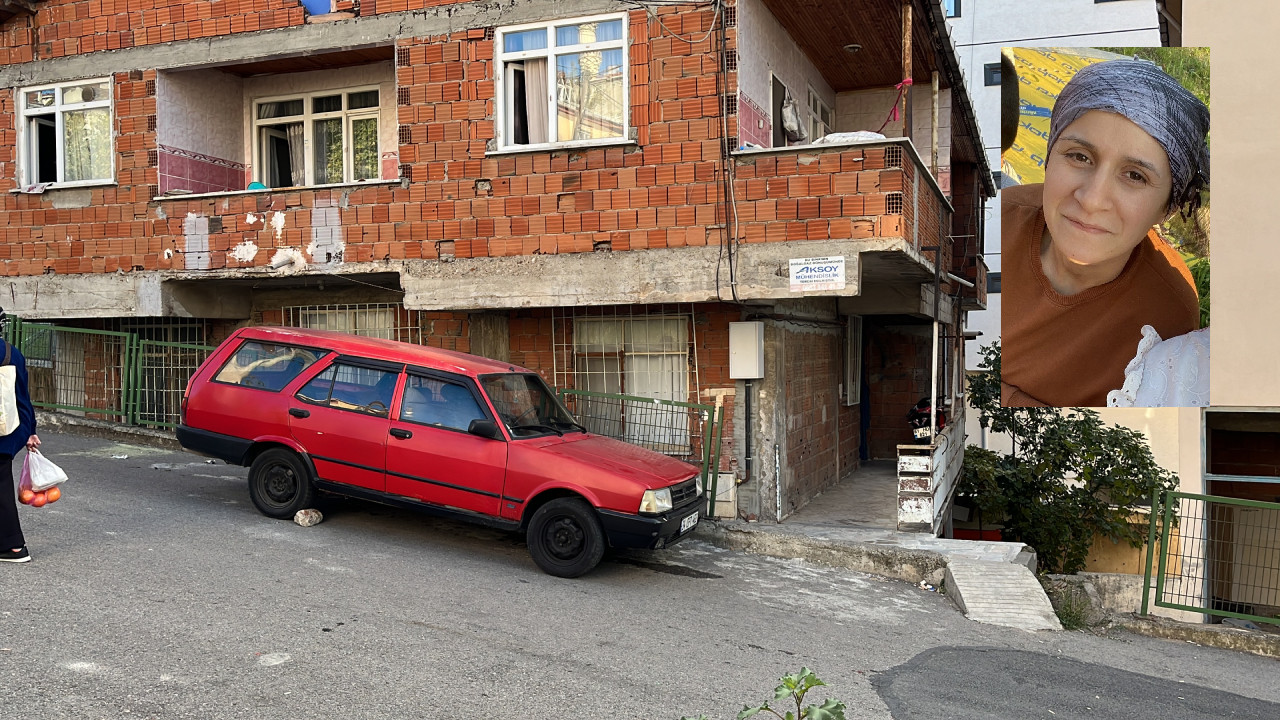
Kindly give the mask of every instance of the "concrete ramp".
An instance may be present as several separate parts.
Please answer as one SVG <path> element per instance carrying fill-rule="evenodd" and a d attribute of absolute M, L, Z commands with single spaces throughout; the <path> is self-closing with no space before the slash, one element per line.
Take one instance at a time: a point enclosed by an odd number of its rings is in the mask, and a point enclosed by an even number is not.
<path fill-rule="evenodd" d="M 946 574 L 946 591 L 968 618 L 975 621 L 1031 631 L 1063 629 L 1042 587 L 1028 568 L 1020 564 L 953 559 L 948 564 Z"/>

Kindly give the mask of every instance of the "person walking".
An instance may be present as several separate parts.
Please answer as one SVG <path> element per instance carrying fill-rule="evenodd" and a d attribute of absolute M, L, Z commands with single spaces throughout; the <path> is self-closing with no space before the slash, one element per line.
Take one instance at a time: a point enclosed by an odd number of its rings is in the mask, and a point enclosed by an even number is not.
<path fill-rule="evenodd" d="M 25 358 L 17 348 L 0 338 L 0 360 L 7 354 L 9 364 L 14 366 L 16 373 L 14 389 L 19 418 L 19 427 L 9 434 L 0 438 L 0 562 L 25 563 L 31 559 L 19 521 L 14 483 L 12 462 L 14 457 L 24 446 L 29 450 L 40 447 L 40 441 L 36 433 L 36 417 L 29 393 L 28 380 Z M 4 319 L 4 311 L 0 307 L 0 324 Z"/>

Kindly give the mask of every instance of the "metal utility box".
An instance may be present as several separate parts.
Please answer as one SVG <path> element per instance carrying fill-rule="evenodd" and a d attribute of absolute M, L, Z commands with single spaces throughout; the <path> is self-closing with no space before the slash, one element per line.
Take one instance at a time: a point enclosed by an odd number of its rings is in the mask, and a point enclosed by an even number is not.
<path fill-rule="evenodd" d="M 764 322 L 753 321 L 749 322 L 729 322 L 729 374 L 731 379 L 759 379 L 764 377 L 763 331 Z"/>

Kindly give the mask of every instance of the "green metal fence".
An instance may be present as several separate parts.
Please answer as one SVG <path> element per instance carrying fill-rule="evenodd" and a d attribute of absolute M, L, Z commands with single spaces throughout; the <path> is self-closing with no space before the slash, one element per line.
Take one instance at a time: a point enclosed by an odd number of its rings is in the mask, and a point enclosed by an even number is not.
<path fill-rule="evenodd" d="M 685 460 L 700 467 L 702 484 L 707 497 L 713 502 L 716 497 L 724 414 L 724 407 L 628 395 L 561 389 L 559 393 L 570 410 L 589 431 L 637 445 Z"/>
<path fill-rule="evenodd" d="M 1142 613 L 1147 614 L 1149 600 L 1160 607 L 1276 624 L 1280 624 L 1280 504 L 1206 495 L 1172 492 L 1154 497 L 1147 552 Z"/>
<path fill-rule="evenodd" d="M 3 333 L 26 357 L 32 402 L 36 407 L 75 414 L 89 418 L 156 427 L 176 427 L 179 418 L 181 395 L 191 375 L 214 348 L 203 345 L 145 340 L 133 333 L 60 326 L 12 318 Z"/>

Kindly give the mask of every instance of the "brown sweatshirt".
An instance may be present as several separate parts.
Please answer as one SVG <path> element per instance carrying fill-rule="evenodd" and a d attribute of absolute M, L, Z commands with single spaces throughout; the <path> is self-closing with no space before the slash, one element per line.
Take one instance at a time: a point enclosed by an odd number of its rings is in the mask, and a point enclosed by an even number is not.
<path fill-rule="evenodd" d="M 1042 184 L 1008 187 L 1001 192 L 1002 312 L 1001 335 L 1002 404 L 1006 406 L 1105 407 L 1107 391 L 1122 387 L 1125 366 L 1135 356 L 1144 323 L 1152 325 L 1164 340 L 1196 329 L 1199 317 L 1198 300 L 1191 275 L 1178 253 L 1153 232 L 1135 248 L 1121 274 L 1110 282 L 1066 297 L 1055 291 L 1042 270 L 1040 251 L 1045 225 L 1042 207 Z"/>

